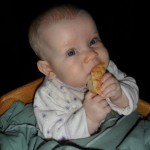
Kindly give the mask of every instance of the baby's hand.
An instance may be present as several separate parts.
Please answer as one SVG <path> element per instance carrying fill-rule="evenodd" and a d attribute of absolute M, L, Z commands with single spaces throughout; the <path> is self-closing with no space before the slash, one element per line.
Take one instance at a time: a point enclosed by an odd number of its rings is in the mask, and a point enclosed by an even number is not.
<path fill-rule="evenodd" d="M 112 102 L 113 103 L 118 106 L 120 107 L 124 107 L 128 106 L 128 99 L 122 90 L 119 82 L 111 73 L 107 72 L 108 73 L 105 73 L 101 80 L 102 84 L 101 88 L 103 93 L 102 94 L 101 96 L 106 99 L 106 98 L 110 98 Z"/>
<path fill-rule="evenodd" d="M 99 123 L 100 126 L 101 121 L 103 121 L 108 113 L 109 113 L 111 109 L 107 102 L 102 96 L 95 94 L 91 92 L 89 92 L 85 95 L 85 99 L 83 103 L 83 106 L 85 110 L 87 118 L 90 120 L 94 122 Z"/>
<path fill-rule="evenodd" d="M 102 84 L 101 88 L 103 92 L 101 96 L 105 98 L 111 98 L 112 102 L 114 99 L 114 101 L 121 97 L 122 93 L 122 90 L 118 80 L 114 77 L 113 77 L 111 73 L 107 72 L 103 77 L 101 81 L 102 83 Z"/>

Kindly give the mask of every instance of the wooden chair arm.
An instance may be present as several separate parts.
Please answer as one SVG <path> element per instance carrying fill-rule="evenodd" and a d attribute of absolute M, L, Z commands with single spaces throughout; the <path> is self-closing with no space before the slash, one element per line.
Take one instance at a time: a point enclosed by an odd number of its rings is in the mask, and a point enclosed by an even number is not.
<path fill-rule="evenodd" d="M 147 102 L 141 99 L 139 99 L 138 106 L 138 113 L 144 117 L 148 116 L 150 113 L 150 103 Z"/>
<path fill-rule="evenodd" d="M 11 106 L 14 101 L 19 100 L 25 103 L 25 104 L 30 103 L 31 103 L 33 99 L 34 93 L 36 89 L 40 84 L 43 80 L 43 78 L 38 78 L 40 79 L 36 79 L 36 80 L 22 86 L 7 93 L 0 97 L 0 115 L 1 115 Z"/>

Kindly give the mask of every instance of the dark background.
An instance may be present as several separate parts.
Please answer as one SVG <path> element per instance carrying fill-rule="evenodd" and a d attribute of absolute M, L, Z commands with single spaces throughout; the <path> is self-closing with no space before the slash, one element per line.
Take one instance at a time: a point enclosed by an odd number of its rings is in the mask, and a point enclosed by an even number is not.
<path fill-rule="evenodd" d="M 4 2 L 0 4 L 0 13 L 1 17 L 0 22 L 0 57 L 0 95 L 42 76 L 42 75 L 37 69 L 36 64 L 37 58 L 29 45 L 27 35 L 29 26 L 33 18 L 37 16 L 39 13 L 55 4 L 63 3 L 67 3 L 69 2 L 75 4 L 88 10 L 94 18 L 97 24 L 98 29 L 103 42 L 108 49 L 110 54 L 110 58 L 118 65 L 119 69 L 126 73 L 126 74 L 135 78 L 139 87 L 140 91 L 140 97 L 146 101 L 150 101 L 148 86 L 148 79 L 149 75 L 146 73 L 147 63 L 148 53 L 146 49 L 141 49 L 138 42 L 136 41 L 139 31 L 135 29 L 136 26 L 134 21 L 135 19 L 135 5 L 133 0 L 120 0 L 110 1 L 106 0 L 92 1 L 84 1 L 78 0 L 74 1 L 60 0 L 61 1 L 53 0 L 44 0 L 38 1 L 34 0 L 26 1 L 21 0 L 19 1 L 10 0 Z"/>

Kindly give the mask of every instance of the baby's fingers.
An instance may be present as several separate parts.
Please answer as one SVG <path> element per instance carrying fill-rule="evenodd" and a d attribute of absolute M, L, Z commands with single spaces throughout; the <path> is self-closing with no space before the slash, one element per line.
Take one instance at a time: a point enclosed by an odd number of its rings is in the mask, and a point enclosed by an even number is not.
<path fill-rule="evenodd" d="M 112 75 L 112 74 L 108 72 L 107 73 L 106 72 L 102 78 L 101 82 L 103 83 L 104 82 L 113 76 Z"/>
<path fill-rule="evenodd" d="M 100 106 L 104 108 L 110 105 L 108 103 L 106 100 L 101 100 L 103 101 L 99 101 Z"/>
<path fill-rule="evenodd" d="M 90 100 L 88 99 L 93 99 L 97 94 L 89 91 L 89 92 L 86 93 L 85 98 L 85 99 Z"/>
<path fill-rule="evenodd" d="M 101 86 L 102 91 L 105 91 L 108 87 L 112 86 L 111 87 L 113 86 L 113 88 L 115 88 L 120 84 L 118 82 L 114 77 L 110 76 L 111 77 L 107 78 L 108 79 L 103 82 L 102 83 L 102 88 Z"/>
<path fill-rule="evenodd" d="M 104 88 L 106 89 L 104 90 L 101 96 L 107 98 L 113 96 L 118 89 L 119 89 L 119 86 L 116 84 L 112 84 L 110 85 Z"/>

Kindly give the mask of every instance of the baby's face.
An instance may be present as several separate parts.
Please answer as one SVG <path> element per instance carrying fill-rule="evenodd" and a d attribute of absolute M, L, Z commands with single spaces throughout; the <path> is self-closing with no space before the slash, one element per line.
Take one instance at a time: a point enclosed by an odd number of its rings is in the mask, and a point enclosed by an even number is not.
<path fill-rule="evenodd" d="M 80 87 L 86 84 L 87 82 L 90 78 L 90 74 L 91 70 L 96 64 L 100 63 L 104 63 L 108 65 L 109 58 L 107 50 L 102 43 L 100 38 L 96 27 L 95 24 L 91 18 L 87 15 L 81 15 L 83 16 L 78 16 L 76 19 L 59 21 L 59 22 L 52 25 L 43 32 L 43 38 L 45 42 L 46 46 L 46 57 L 58 79 L 59 79 L 65 83 L 75 87 Z"/>

